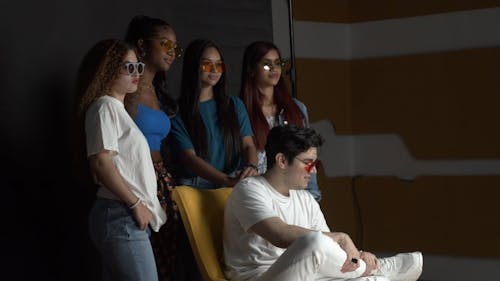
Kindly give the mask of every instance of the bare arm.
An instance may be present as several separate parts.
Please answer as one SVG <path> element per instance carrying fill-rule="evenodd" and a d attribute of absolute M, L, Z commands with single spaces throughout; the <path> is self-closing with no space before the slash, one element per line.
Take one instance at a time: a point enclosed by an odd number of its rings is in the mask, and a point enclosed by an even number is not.
<path fill-rule="evenodd" d="M 277 217 L 272 217 L 256 223 L 249 229 L 264 238 L 274 245 L 281 248 L 286 248 L 298 238 L 307 234 L 313 230 L 285 223 L 284 221 Z M 340 232 L 322 232 L 331 238 L 340 245 L 343 250 L 357 256 L 359 259 L 359 252 L 350 238 L 347 234 Z"/>
<path fill-rule="evenodd" d="M 284 221 L 277 217 L 272 217 L 259 222 L 252 226 L 250 230 L 254 232 L 268 241 L 276 247 L 285 248 L 289 247 L 296 239 L 307 234 L 313 230 L 308 229 L 297 226 L 286 224 Z M 360 259 L 360 253 L 355 246 L 351 239 L 347 234 L 340 232 L 322 232 L 326 235 L 339 244 L 339 245 L 347 254 L 347 258 L 342 268 L 342 272 L 348 272 L 356 270 L 360 264 L 352 262 L 352 258 Z M 368 266 L 366 272 L 371 272 L 372 267 L 370 267 L 370 271 L 368 271 Z"/>
<path fill-rule="evenodd" d="M 246 136 L 242 139 L 243 141 L 243 152 L 245 163 L 253 165 L 255 167 L 248 166 L 240 173 L 239 178 L 240 179 L 250 176 L 258 175 L 256 167 L 258 163 L 257 154 L 257 150 L 252 136 Z"/>
<path fill-rule="evenodd" d="M 324 234 L 330 237 L 339 244 L 339 246 L 347 253 L 347 258 L 342 268 L 341 267 L 341 272 L 350 272 L 356 270 L 359 266 L 358 260 L 362 258 L 359 251 L 356 247 L 352 240 L 346 233 L 338 232 L 325 232 Z M 370 273 L 368 263 L 366 268 L 365 273 Z"/>
<path fill-rule="evenodd" d="M 342 249 L 349 255 L 356 258 L 360 258 L 360 253 L 349 236 L 345 233 L 339 232 L 324 232 L 324 234 L 330 237 L 336 242 L 337 242 Z"/>
<path fill-rule="evenodd" d="M 324 233 L 329 236 L 340 245 L 341 248 L 346 252 L 348 256 L 345 264 L 342 269 L 345 272 L 351 271 L 350 269 L 354 268 L 354 271 L 357 267 L 356 263 L 349 263 L 352 258 L 359 259 L 363 260 L 366 264 L 366 268 L 363 276 L 368 276 L 374 269 L 378 268 L 379 264 L 377 257 L 373 254 L 369 252 L 362 252 L 357 249 L 355 245 L 351 239 L 348 235 L 344 233 L 334 232 Z"/>
<path fill-rule="evenodd" d="M 92 173 L 96 175 L 97 179 L 116 196 L 128 206 L 130 206 L 137 202 L 140 199 L 132 193 L 125 183 L 121 175 L 112 161 L 110 151 L 105 150 L 89 157 L 89 162 Z M 146 229 L 149 223 L 152 218 L 152 214 L 146 206 L 142 204 L 138 204 L 133 210 L 134 217 L 141 229 Z"/>
<path fill-rule="evenodd" d="M 237 183 L 237 179 L 229 177 L 228 175 L 220 171 L 207 162 L 203 159 L 196 155 L 196 153 L 193 149 L 184 150 L 181 154 L 181 159 L 182 163 L 188 167 L 193 173 L 214 183 L 218 185 L 225 186 L 233 186 Z"/>
<path fill-rule="evenodd" d="M 277 217 L 272 217 L 261 221 L 252 226 L 250 230 L 254 232 L 268 241 L 275 246 L 282 248 L 286 248 L 291 245 L 294 241 L 300 237 L 305 235 L 311 232 L 312 230 L 304 228 L 297 226 L 286 224 L 284 221 Z"/>

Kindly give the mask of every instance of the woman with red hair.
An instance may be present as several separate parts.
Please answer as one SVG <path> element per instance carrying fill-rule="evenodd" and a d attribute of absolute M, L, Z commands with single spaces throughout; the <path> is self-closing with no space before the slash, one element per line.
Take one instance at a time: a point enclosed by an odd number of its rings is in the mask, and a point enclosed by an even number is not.
<path fill-rule="evenodd" d="M 251 122 L 259 160 L 257 168 L 260 175 L 266 171 L 266 161 L 265 148 L 267 136 L 272 127 L 288 124 L 293 124 L 302 127 L 308 127 L 309 123 L 307 109 L 303 103 L 291 96 L 282 76 L 282 71 L 284 64 L 279 49 L 273 43 L 265 41 L 256 41 L 247 46 L 243 59 L 242 76 L 240 96 L 246 107 Z M 318 202 L 321 198 L 321 194 L 317 184 L 316 175 L 313 173 L 307 189 Z"/>

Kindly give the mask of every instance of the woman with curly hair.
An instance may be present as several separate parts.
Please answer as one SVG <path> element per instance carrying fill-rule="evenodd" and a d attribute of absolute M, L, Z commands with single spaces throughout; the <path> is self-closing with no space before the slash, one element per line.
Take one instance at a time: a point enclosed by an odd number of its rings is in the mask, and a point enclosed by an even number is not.
<path fill-rule="evenodd" d="M 78 89 L 81 95 L 80 110 L 84 117 L 86 141 L 86 151 L 91 173 L 99 187 L 96 199 L 89 215 L 89 230 L 91 238 L 101 254 L 103 280 L 158 280 L 154 257 L 149 237 L 152 230 L 157 232 L 166 220 L 166 215 L 156 195 L 156 179 L 147 141 L 124 107 L 124 100 L 127 93 L 135 92 L 145 65 L 138 61 L 133 47 L 120 40 L 110 39 L 98 42 L 85 56 L 80 67 L 78 77 Z"/>
<path fill-rule="evenodd" d="M 258 153 L 258 170 L 259 174 L 263 174 L 266 170 L 266 160 L 265 147 L 267 136 L 271 128 L 279 125 L 292 124 L 302 127 L 309 127 L 307 108 L 303 103 L 292 97 L 285 83 L 282 73 L 282 69 L 285 64 L 281 57 L 280 51 L 272 42 L 262 41 L 256 41 L 247 46 L 244 53 L 242 68 L 242 75 L 240 97 L 243 101 L 246 107 L 255 136 L 255 140 Z M 307 189 L 318 202 L 321 198 L 321 194 L 317 184 L 316 174 L 312 173 Z"/>
<path fill-rule="evenodd" d="M 167 169 L 163 156 L 168 153 L 162 144 L 169 133 L 171 125 L 169 117 L 173 117 L 177 113 L 178 107 L 174 99 L 167 93 L 166 84 L 166 75 L 176 58 L 180 57 L 182 49 L 178 45 L 175 32 L 171 26 L 161 19 L 139 15 L 132 18 L 128 26 L 124 41 L 136 47 L 139 59 L 146 64 L 144 74 L 141 76 L 137 91 L 126 96 L 125 101 L 126 108 L 146 138 L 148 142 L 157 180 L 157 195 L 168 216 L 168 220 L 158 233 L 152 233 L 151 240 L 156 260 L 160 280 L 166 281 L 171 280 L 174 270 L 176 238 L 175 234 L 180 217 L 171 195 L 174 185 L 173 179 Z"/>

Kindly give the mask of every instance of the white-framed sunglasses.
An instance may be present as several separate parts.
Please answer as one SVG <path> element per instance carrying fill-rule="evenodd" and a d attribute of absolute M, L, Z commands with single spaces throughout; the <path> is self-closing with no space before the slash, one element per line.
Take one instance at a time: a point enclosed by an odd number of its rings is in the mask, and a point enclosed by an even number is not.
<path fill-rule="evenodd" d="M 133 75 L 136 71 L 138 75 L 142 75 L 144 73 L 145 67 L 145 63 L 139 62 L 126 62 L 125 64 L 124 62 L 123 68 L 127 71 L 128 75 Z"/>

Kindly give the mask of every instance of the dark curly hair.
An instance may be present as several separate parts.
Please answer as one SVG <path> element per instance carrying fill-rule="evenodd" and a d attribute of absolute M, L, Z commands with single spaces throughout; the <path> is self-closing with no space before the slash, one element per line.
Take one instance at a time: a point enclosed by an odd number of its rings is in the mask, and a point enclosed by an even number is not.
<path fill-rule="evenodd" d="M 111 85 L 119 77 L 119 69 L 122 67 L 123 59 L 130 50 L 135 50 L 132 46 L 121 40 L 115 39 L 107 39 L 99 42 L 92 47 L 85 56 L 78 70 L 77 83 L 77 91 L 80 98 L 79 110 L 80 114 L 84 114 L 90 105 L 92 103 L 100 97 L 109 93 Z"/>

